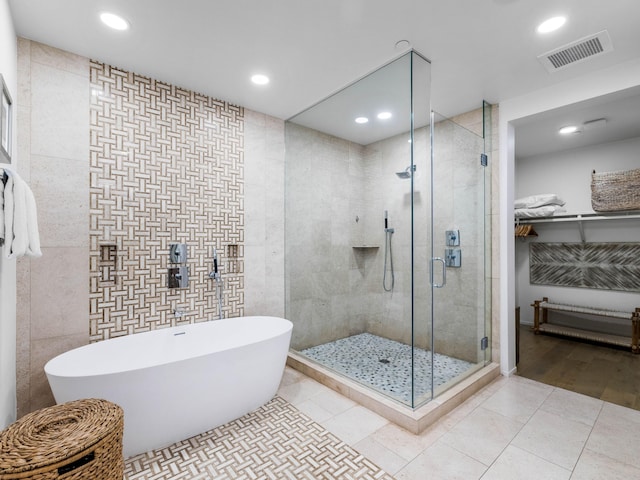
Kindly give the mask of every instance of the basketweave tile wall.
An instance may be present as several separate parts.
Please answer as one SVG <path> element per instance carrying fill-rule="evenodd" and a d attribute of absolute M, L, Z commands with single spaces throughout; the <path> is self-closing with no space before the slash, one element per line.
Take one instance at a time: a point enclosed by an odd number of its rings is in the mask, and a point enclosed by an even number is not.
<path fill-rule="evenodd" d="M 96 341 L 178 324 L 210 320 L 218 317 L 214 282 L 207 276 L 212 268 L 212 251 L 215 246 L 221 254 L 224 295 L 223 311 L 225 318 L 243 315 L 244 293 L 244 215 L 243 148 L 244 108 L 91 60 L 90 217 L 90 341 Z M 188 243 L 189 288 L 168 290 L 169 245 L 175 242 Z M 173 312 L 178 307 L 189 313 L 177 319 Z"/>

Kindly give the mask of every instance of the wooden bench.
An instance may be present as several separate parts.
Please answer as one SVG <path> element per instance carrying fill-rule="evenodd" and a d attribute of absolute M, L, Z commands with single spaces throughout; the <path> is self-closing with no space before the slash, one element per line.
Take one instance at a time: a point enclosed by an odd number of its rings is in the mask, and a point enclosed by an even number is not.
<path fill-rule="evenodd" d="M 640 308 L 636 308 L 633 312 L 618 311 L 588 307 L 554 303 L 550 303 L 546 296 L 541 300 L 537 300 L 531 305 L 534 309 L 534 334 L 547 333 L 592 341 L 630 348 L 633 354 L 640 354 Z M 626 320 L 630 320 L 630 337 L 603 333 L 548 323 L 548 311 L 584 314 Z"/>

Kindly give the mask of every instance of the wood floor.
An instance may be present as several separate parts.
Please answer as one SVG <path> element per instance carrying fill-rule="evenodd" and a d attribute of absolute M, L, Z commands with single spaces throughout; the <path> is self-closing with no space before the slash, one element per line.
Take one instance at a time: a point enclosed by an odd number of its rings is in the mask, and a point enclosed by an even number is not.
<path fill-rule="evenodd" d="M 517 374 L 527 378 L 635 409 L 640 411 L 640 355 L 631 354 L 629 350 L 625 350 L 546 335 L 535 335 L 529 326 L 523 325 L 520 328 L 520 355 Z"/>

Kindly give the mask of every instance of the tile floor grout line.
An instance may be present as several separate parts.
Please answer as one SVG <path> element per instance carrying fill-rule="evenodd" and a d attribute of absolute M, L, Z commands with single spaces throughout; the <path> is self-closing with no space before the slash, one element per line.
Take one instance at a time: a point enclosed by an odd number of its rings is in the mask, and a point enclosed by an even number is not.
<path fill-rule="evenodd" d="M 573 467 L 571 472 L 571 476 L 572 476 L 584 452 L 596 426 L 598 420 L 603 410 L 605 405 L 607 402 L 601 400 L 601 404 L 597 415 L 590 429 L 589 434 L 586 439 L 578 457 Z"/>
<path fill-rule="evenodd" d="M 507 420 L 512 420 L 520 424 L 521 424 L 518 430 L 512 437 L 506 445 L 502 448 L 500 452 L 493 460 L 489 465 L 487 465 L 480 461 L 475 459 L 473 459 L 486 466 L 484 473 L 480 476 L 479 480 L 483 478 L 489 470 L 498 460 L 506 450 L 510 446 L 512 446 L 512 442 L 516 437 L 525 427 L 530 419 L 523 423 L 516 420 L 505 415 L 500 412 L 496 412 L 492 410 L 487 410 L 493 413 L 498 415 Z M 497 390 L 489 397 L 479 404 L 476 408 L 480 408 L 486 401 L 494 395 L 498 393 L 504 386 Z M 454 447 L 451 447 L 462 453 L 467 455 Z"/>

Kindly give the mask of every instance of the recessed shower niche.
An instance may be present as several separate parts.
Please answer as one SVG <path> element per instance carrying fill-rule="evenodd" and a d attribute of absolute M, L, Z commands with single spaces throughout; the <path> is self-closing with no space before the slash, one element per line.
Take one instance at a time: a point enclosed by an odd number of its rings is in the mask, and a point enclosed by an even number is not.
<path fill-rule="evenodd" d="M 285 233 L 286 317 L 294 323 L 290 364 L 317 378 L 328 375 L 353 387 L 385 402 L 415 410 L 479 374 L 492 358 L 486 345 L 490 332 L 488 218 L 490 166 L 481 165 L 481 156 L 488 148 L 483 137 L 430 110 L 430 62 L 412 50 L 285 122 L 286 157 L 285 162 L 286 220 Z M 466 258 L 459 268 L 446 267 L 447 231 L 465 232 L 460 248 Z M 478 117 L 490 128 L 489 109 L 482 109 Z"/>

